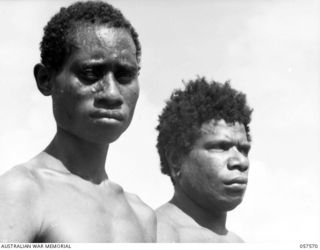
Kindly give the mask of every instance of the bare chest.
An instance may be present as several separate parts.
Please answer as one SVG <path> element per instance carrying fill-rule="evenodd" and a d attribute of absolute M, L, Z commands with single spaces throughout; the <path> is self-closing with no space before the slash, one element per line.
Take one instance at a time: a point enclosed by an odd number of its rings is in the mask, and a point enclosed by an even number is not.
<path fill-rule="evenodd" d="M 93 191 L 85 193 L 75 189 L 65 189 L 64 191 L 60 190 L 56 192 L 48 192 L 45 197 L 42 210 L 44 220 L 42 232 L 39 237 L 39 241 L 52 242 L 143 242 L 146 240 L 143 225 L 136 213 L 127 200 L 123 192 L 113 193 Z"/>

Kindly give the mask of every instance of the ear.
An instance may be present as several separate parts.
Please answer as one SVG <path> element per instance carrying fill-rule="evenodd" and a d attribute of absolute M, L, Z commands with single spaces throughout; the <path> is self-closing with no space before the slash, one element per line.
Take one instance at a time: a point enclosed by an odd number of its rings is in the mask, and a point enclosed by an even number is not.
<path fill-rule="evenodd" d="M 179 178 L 181 169 L 181 159 L 179 155 L 176 151 L 169 151 L 171 152 L 166 152 L 166 157 L 168 162 L 170 166 L 170 175 L 175 181 L 176 183 L 176 179 Z"/>
<path fill-rule="evenodd" d="M 36 64 L 34 68 L 34 76 L 39 90 L 43 95 L 47 96 L 51 95 L 52 85 L 50 80 L 51 78 L 51 73 L 49 69 L 47 68 L 42 64 Z"/>

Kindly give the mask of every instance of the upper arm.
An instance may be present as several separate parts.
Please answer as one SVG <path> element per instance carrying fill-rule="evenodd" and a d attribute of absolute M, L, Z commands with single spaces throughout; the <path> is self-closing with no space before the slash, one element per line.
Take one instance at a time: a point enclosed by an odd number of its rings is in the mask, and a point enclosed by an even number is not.
<path fill-rule="evenodd" d="M 36 236 L 40 227 L 40 216 L 38 208 L 39 198 L 38 200 L 39 191 L 39 187 L 27 171 L 21 167 L 11 170 L 0 177 L 0 242 L 31 242 Z"/>

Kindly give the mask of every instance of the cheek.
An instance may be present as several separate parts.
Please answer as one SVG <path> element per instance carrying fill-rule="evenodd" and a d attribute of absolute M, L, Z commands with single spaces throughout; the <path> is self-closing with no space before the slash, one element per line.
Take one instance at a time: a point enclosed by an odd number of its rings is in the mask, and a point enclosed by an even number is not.
<path fill-rule="evenodd" d="M 215 157 L 206 152 L 201 152 L 194 156 L 192 162 L 193 166 L 193 175 L 200 179 L 202 183 L 205 183 L 211 185 L 215 185 L 217 182 L 221 173 L 221 171 L 223 167 L 223 160 L 218 157 Z"/>
<path fill-rule="evenodd" d="M 67 85 L 55 90 L 52 96 L 53 102 L 53 107 L 55 114 L 55 116 L 68 121 L 73 119 L 83 111 L 86 109 L 86 104 L 90 98 L 89 92 L 82 88 L 78 88 L 68 85 Z"/>
<path fill-rule="evenodd" d="M 124 100 L 128 107 L 131 111 L 132 112 L 133 112 L 139 96 L 139 87 L 138 83 L 134 83 L 136 84 L 133 84 L 129 87 L 123 89 L 122 91 Z"/>
<path fill-rule="evenodd" d="M 74 110 L 73 104 L 74 106 L 74 98 L 66 92 L 65 91 L 61 91 L 52 95 L 53 110 L 55 118 L 56 118 L 57 122 L 67 122 L 73 119 L 74 114 L 73 110 Z"/>
<path fill-rule="evenodd" d="M 215 197 L 217 193 L 220 188 L 218 180 L 219 180 L 218 175 L 217 169 L 215 168 L 215 164 L 214 160 L 210 159 L 210 158 L 198 155 L 200 157 L 191 158 L 187 159 L 187 163 L 183 165 L 181 176 L 181 180 L 180 184 L 186 192 L 188 192 L 192 198 L 198 201 L 203 201 L 207 202 L 209 197 Z"/>

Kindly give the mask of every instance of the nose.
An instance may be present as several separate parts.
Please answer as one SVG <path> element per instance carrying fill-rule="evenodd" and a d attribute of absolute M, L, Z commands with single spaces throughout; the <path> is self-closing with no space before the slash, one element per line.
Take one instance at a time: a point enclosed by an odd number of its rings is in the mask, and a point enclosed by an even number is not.
<path fill-rule="evenodd" d="M 112 109 L 118 108 L 123 104 L 123 100 L 119 87 L 118 83 L 115 78 L 112 72 L 110 72 L 104 76 L 100 83 L 102 88 L 101 89 L 95 99 L 95 106 L 98 107 Z"/>
<path fill-rule="evenodd" d="M 232 170 L 237 169 L 242 172 L 248 170 L 249 166 L 249 162 L 248 157 L 243 154 L 240 152 L 234 147 L 232 150 L 232 155 L 229 159 L 227 165 L 229 170 Z"/>

